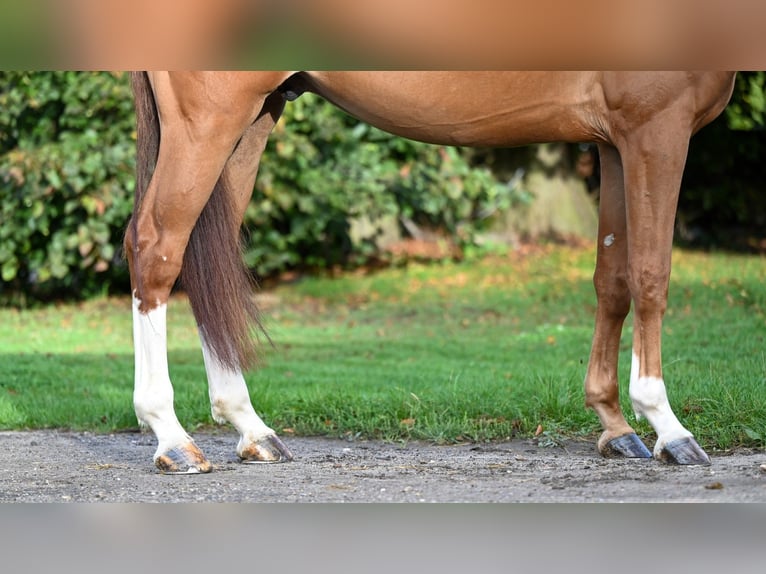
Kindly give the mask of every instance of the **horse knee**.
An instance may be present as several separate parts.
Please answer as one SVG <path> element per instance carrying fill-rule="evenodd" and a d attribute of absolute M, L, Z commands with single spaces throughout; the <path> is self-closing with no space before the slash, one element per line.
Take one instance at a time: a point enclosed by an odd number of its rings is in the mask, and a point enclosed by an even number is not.
<path fill-rule="evenodd" d="M 631 295 L 627 283 L 624 278 L 614 274 L 602 274 L 597 272 L 594 276 L 594 285 L 597 297 L 597 301 L 602 310 L 610 316 L 621 320 L 625 318 L 630 310 L 631 300 Z"/>
<path fill-rule="evenodd" d="M 669 276 L 669 272 L 646 270 L 630 273 L 629 278 L 630 290 L 636 306 L 636 310 L 641 316 L 658 313 L 663 316 L 667 306 L 667 300 Z"/>

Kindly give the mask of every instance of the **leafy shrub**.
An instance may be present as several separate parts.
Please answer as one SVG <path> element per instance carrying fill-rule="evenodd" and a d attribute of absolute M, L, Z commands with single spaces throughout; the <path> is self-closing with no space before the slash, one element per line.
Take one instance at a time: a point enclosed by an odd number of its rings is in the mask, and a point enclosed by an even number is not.
<path fill-rule="evenodd" d="M 2 72 L 0 76 L 0 272 L 0 294 L 30 294 L 35 297 L 45 297 L 61 291 L 91 293 L 125 277 L 125 266 L 120 257 L 121 236 L 132 206 L 134 159 L 134 123 L 130 90 L 125 76 L 106 73 L 48 73 Z"/>
<path fill-rule="evenodd" d="M 763 129 L 766 124 L 766 72 L 761 71 L 757 72 L 741 72 L 737 75 L 734 92 L 731 101 L 724 114 L 729 127 L 734 130 L 742 130 Z"/>

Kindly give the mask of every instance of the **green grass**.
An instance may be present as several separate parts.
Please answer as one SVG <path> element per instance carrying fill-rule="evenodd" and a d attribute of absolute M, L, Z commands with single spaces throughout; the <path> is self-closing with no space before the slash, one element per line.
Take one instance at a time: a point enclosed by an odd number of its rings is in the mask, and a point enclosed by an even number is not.
<path fill-rule="evenodd" d="M 265 420 L 284 434 L 376 437 L 391 440 L 423 439 L 440 442 L 493 440 L 532 435 L 541 425 L 543 441 L 554 442 L 564 437 L 595 437 L 600 429 L 595 414 L 584 409 L 583 382 L 592 332 L 595 301 L 591 280 L 594 252 L 557 246 L 522 256 L 495 257 L 458 264 L 416 265 L 369 274 L 353 273 L 337 278 L 307 278 L 266 292 L 267 325 L 277 347 L 263 346 L 263 366 L 247 376 L 254 404 Z M 668 393 L 677 415 L 707 449 L 766 446 L 766 260 L 760 257 L 676 251 L 663 350 Z M 0 429 L 56 427 L 104 432 L 137 427 L 132 408 L 132 353 L 130 301 L 123 297 L 23 311 L 0 309 Z M 184 298 L 175 296 L 169 311 L 170 366 L 179 418 L 188 429 L 212 425 L 201 356 L 194 323 Z M 621 360 L 621 395 L 625 412 L 631 413 L 627 394 L 631 333 L 630 317 L 623 336 Z M 651 443 L 655 436 L 644 421 L 635 426 Z"/>

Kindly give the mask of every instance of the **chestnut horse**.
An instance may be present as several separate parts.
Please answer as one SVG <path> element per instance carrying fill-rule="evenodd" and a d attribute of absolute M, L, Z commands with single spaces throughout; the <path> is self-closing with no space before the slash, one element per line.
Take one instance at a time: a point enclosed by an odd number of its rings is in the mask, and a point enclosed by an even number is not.
<path fill-rule="evenodd" d="M 138 156 L 135 209 L 124 241 L 131 271 L 135 356 L 134 406 L 139 423 L 150 426 L 159 441 L 153 462 L 164 473 L 209 472 L 212 466 L 176 418 L 167 361 L 166 308 L 170 292 L 179 277 L 189 297 L 198 324 L 214 420 L 233 424 L 240 436 L 236 451 L 242 462 L 290 461 L 292 454 L 252 407 L 242 371 L 254 365 L 253 327 L 260 325 L 239 243 L 240 226 L 253 189 L 261 154 L 286 102 L 307 91 L 317 93 L 359 119 L 396 135 L 432 143 L 475 146 L 510 146 L 553 141 L 597 143 L 600 152 L 601 180 L 597 260 L 594 277 L 597 305 L 594 336 L 585 381 L 585 403 L 597 413 L 603 428 L 597 447 L 601 455 L 648 458 L 652 456 L 623 416 L 618 399 L 618 352 L 623 323 L 633 303 L 634 315 L 633 350 L 629 392 L 636 417 L 645 417 L 658 434 L 653 457 L 678 464 L 710 464 L 708 456 L 674 414 L 667 398 L 661 363 L 662 320 L 666 308 L 675 213 L 690 137 L 720 114 L 731 96 L 735 73 L 644 72 L 136 72 L 132 76 L 137 114 Z"/>

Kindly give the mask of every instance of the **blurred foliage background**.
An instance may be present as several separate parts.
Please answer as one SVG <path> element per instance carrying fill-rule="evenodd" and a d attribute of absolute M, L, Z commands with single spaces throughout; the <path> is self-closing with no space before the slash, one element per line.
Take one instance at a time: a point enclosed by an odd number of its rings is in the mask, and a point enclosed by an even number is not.
<path fill-rule="evenodd" d="M 262 278 L 290 270 L 347 267 L 391 261 L 391 252 L 380 249 L 382 236 L 427 238 L 449 245 L 440 253 L 451 257 L 488 247 L 483 235 L 505 213 L 533 199 L 507 161 L 488 161 L 487 151 L 427 145 L 396 138 L 359 122 L 310 93 L 289 104 L 269 143 L 245 222 L 245 255 L 247 263 Z M 135 134 L 132 100 L 127 73 L 0 72 L 0 301 L 19 305 L 58 297 L 86 297 L 101 293 L 128 291 L 127 267 L 121 253 L 122 236 L 132 208 Z M 678 241 L 686 245 L 717 249 L 766 250 L 766 203 L 764 199 L 766 144 L 764 128 L 766 72 L 739 73 L 734 96 L 725 114 L 693 138 L 678 215 Z M 565 165 L 577 174 L 576 158 Z M 532 158 L 533 154 L 523 152 L 514 158 Z"/>

